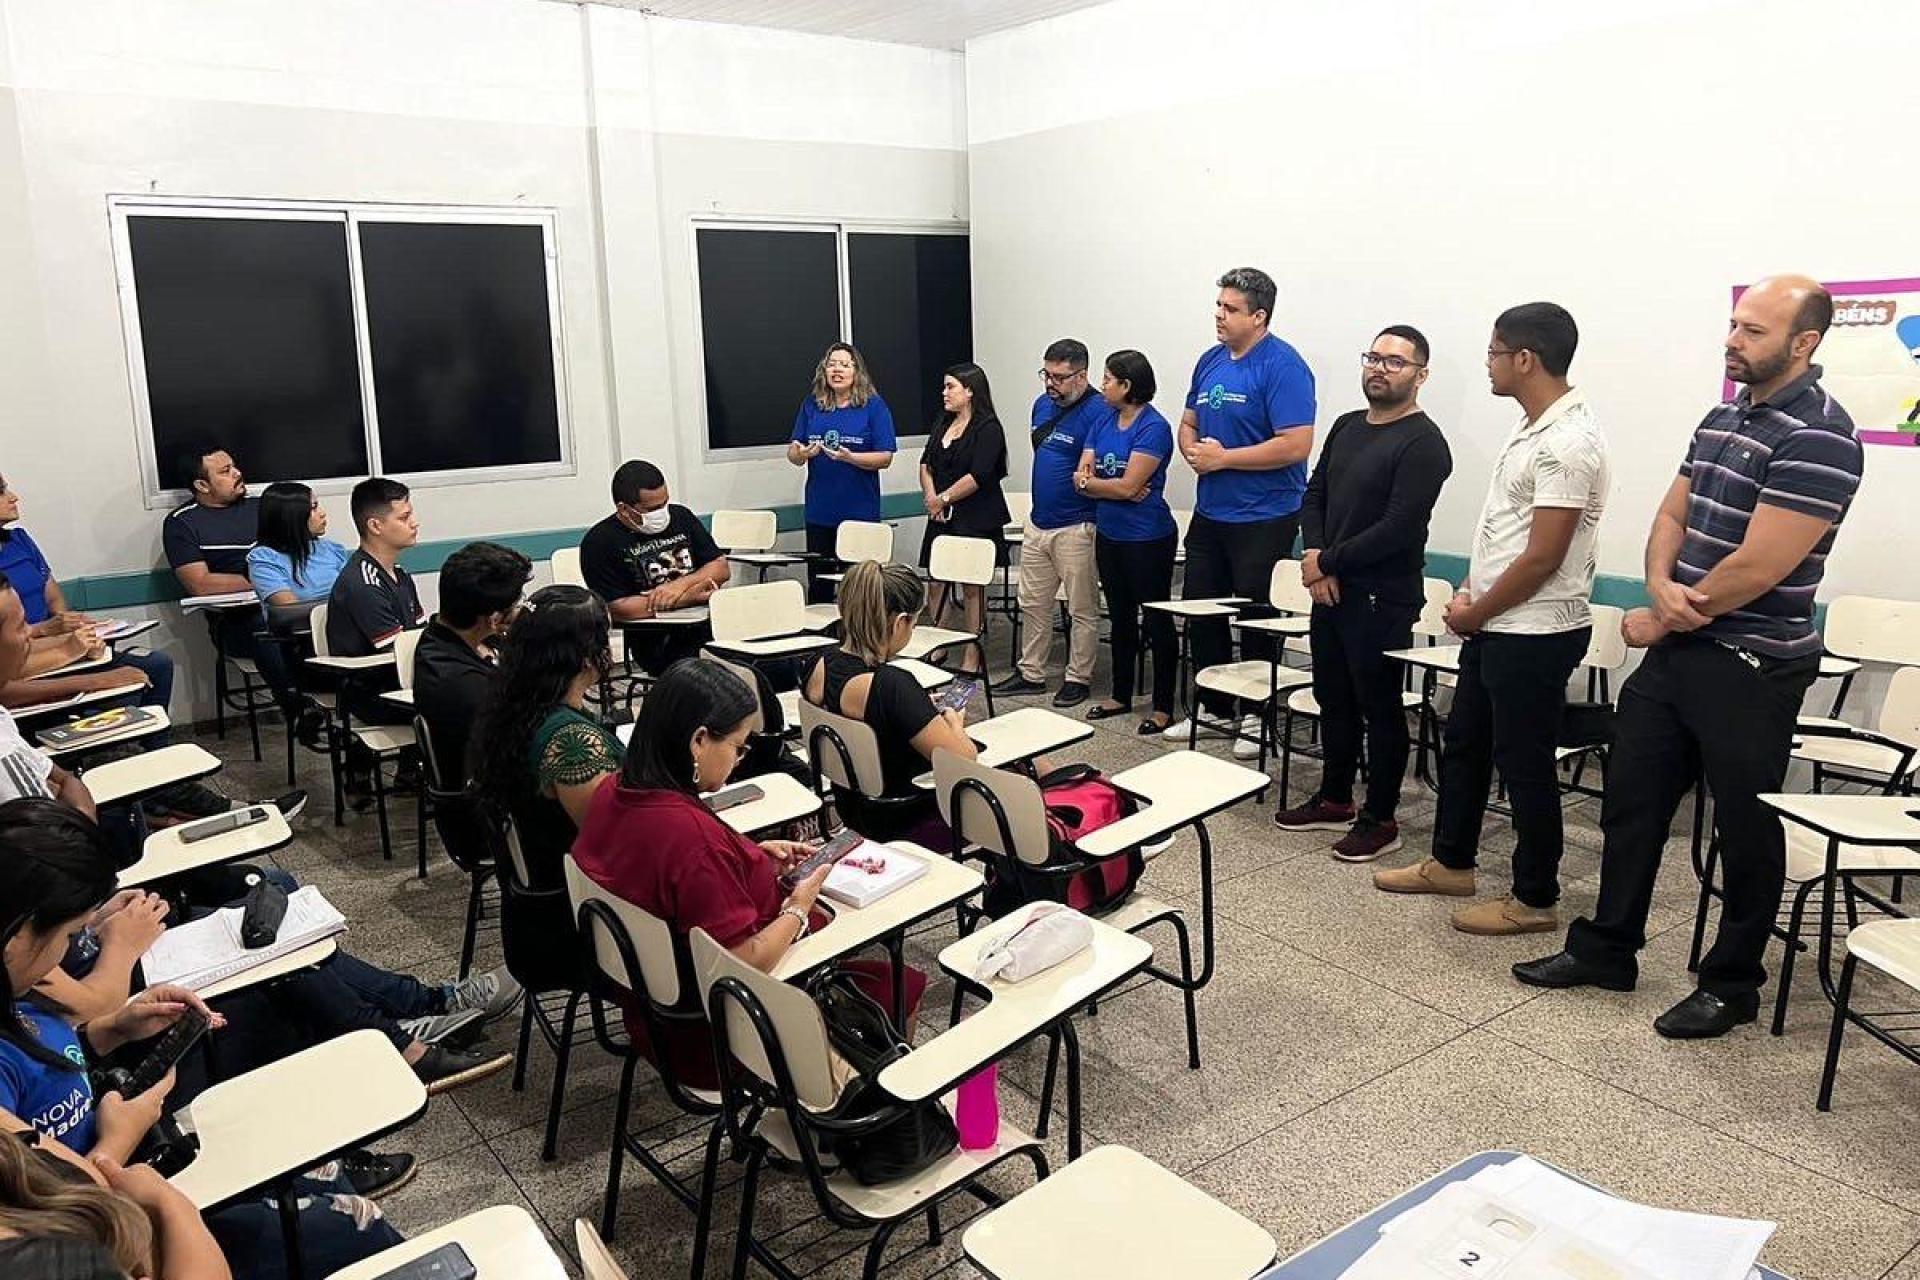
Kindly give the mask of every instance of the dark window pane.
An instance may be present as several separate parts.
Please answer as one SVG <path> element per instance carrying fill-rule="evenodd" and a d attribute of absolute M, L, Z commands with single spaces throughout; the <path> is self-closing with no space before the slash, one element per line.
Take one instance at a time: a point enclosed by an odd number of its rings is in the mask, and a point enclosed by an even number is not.
<path fill-rule="evenodd" d="M 360 222 L 359 235 L 383 470 L 394 474 L 559 461 L 561 450 L 544 239 L 540 226 Z"/>
<path fill-rule="evenodd" d="M 879 390 L 891 406 L 899 435 L 922 434 L 940 411 L 939 389 L 944 369 L 972 358 L 969 238 L 963 235 L 855 233 L 847 236 L 853 335 Z"/>
<path fill-rule="evenodd" d="M 367 464 L 344 223 L 302 220 L 131 216 L 127 219 L 154 441 L 163 487 L 185 487 L 175 460 L 183 450 L 208 445 L 228 448 L 248 474 L 262 481 L 363 475 Z"/>
<path fill-rule="evenodd" d="M 798 406 L 811 387 L 813 373 L 826 347 L 840 337 L 837 238 L 829 233 L 702 228 L 696 231 L 709 446 L 716 449 L 783 443 L 789 439 Z"/>

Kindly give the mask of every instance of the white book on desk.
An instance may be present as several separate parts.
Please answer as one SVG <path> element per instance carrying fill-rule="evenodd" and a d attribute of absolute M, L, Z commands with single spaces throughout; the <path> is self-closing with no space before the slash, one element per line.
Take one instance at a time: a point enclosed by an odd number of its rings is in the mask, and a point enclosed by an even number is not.
<path fill-rule="evenodd" d="M 926 874 L 927 866 L 923 860 L 880 843 L 866 840 L 833 867 L 821 889 L 823 895 L 834 901 L 856 909 L 865 907 L 883 899 Z"/>
<path fill-rule="evenodd" d="M 287 909 L 274 943 L 251 950 L 240 940 L 244 907 L 225 908 L 193 922 L 167 929 L 142 958 L 142 967 L 149 984 L 172 982 L 197 990 L 238 975 L 291 952 L 346 931 L 347 921 L 325 898 L 318 888 L 309 884 L 289 895 Z"/>
<path fill-rule="evenodd" d="M 183 610 L 188 611 L 229 608 L 258 603 L 258 596 L 253 590 L 240 591 L 182 598 L 180 603 Z"/>

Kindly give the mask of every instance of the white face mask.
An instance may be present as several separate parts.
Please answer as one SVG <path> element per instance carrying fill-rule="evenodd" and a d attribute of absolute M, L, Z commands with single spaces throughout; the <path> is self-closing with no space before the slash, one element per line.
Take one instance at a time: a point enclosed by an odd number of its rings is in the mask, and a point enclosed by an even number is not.
<path fill-rule="evenodd" d="M 642 514 L 640 521 L 640 530 L 647 535 L 658 535 L 667 529 L 670 518 L 668 509 L 665 506 Z"/>

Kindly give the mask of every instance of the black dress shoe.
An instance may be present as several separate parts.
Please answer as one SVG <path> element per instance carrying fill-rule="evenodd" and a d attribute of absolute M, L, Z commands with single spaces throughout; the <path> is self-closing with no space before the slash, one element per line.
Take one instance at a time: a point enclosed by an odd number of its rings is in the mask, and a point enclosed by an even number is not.
<path fill-rule="evenodd" d="M 1755 1022 L 1758 1014 L 1758 995 L 1752 992 L 1730 997 L 1722 997 L 1700 988 L 1678 1003 L 1654 1021 L 1654 1030 L 1663 1037 L 1673 1039 L 1701 1039 L 1720 1037 L 1739 1025 Z"/>
<path fill-rule="evenodd" d="M 1063 708 L 1075 706 L 1086 701 L 1090 695 L 1089 686 L 1083 683 L 1067 681 L 1061 687 L 1052 700 L 1052 705 Z"/>
<path fill-rule="evenodd" d="M 1624 972 L 1587 963 L 1565 950 L 1543 959 L 1512 965 L 1512 973 L 1516 979 L 1527 985 L 1547 988 L 1564 989 L 1593 986 L 1612 991 L 1631 992 L 1636 985 L 1637 973 L 1631 970 Z"/>
<path fill-rule="evenodd" d="M 415 1156 L 403 1153 L 383 1155 L 364 1150 L 353 1150 L 339 1157 L 343 1173 L 356 1194 L 370 1199 L 395 1190 L 411 1181 L 417 1170 Z"/>
<path fill-rule="evenodd" d="M 1044 692 L 1046 688 L 1044 682 L 1027 679 L 1017 668 L 1013 673 L 991 686 L 991 691 L 997 695 L 1020 695 Z"/>

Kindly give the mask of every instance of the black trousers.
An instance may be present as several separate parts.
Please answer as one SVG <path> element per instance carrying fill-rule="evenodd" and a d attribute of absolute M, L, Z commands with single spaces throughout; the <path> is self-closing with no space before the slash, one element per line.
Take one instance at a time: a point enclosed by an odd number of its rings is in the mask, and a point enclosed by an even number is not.
<path fill-rule="evenodd" d="M 1555 753 L 1568 680 L 1589 646 L 1591 627 L 1545 635 L 1482 633 L 1468 638 L 1462 648 L 1458 681 L 1444 734 L 1432 855 L 1443 866 L 1471 869 L 1476 862 L 1493 769 L 1497 767 L 1504 782 L 1516 835 L 1513 896 L 1531 908 L 1553 907 L 1559 896 L 1558 869 L 1563 851 L 1563 825 Z M 1617 785 L 1610 775 L 1608 792 Z"/>
<path fill-rule="evenodd" d="M 1393 820 L 1400 797 L 1411 742 L 1402 696 L 1406 667 L 1382 655 L 1388 650 L 1410 647 L 1420 604 L 1388 602 L 1372 594 L 1349 592 L 1335 606 L 1316 606 L 1311 616 L 1310 639 L 1314 696 L 1320 707 L 1324 766 L 1318 794 L 1335 803 L 1351 802 L 1363 732 L 1370 763 L 1364 812 L 1379 821 Z"/>
<path fill-rule="evenodd" d="M 1096 533 L 1094 550 L 1096 568 L 1108 609 L 1112 650 L 1111 698 L 1124 705 L 1132 702 L 1135 671 L 1141 644 L 1142 619 L 1152 664 L 1152 710 L 1172 715 L 1177 672 L 1177 642 L 1171 617 L 1163 612 L 1142 609 L 1144 603 L 1170 600 L 1177 536 L 1145 541 L 1116 541 Z"/>
<path fill-rule="evenodd" d="M 1220 522 L 1195 513 L 1186 536 L 1187 558 L 1182 596 L 1191 599 L 1236 595 L 1246 597 L 1255 603 L 1242 609 L 1241 617 L 1251 619 L 1271 616 L 1270 599 L 1271 576 L 1275 563 L 1293 549 L 1300 521 L 1297 513 L 1269 520 L 1241 523 Z M 1232 641 L 1226 619 L 1197 619 L 1189 622 L 1190 647 L 1195 671 L 1232 661 Z M 1272 637 L 1251 632 L 1242 638 L 1241 650 L 1244 660 L 1266 660 L 1274 652 Z M 1231 699 L 1211 694 L 1200 699 L 1209 715 L 1220 718 L 1231 713 Z"/>
<path fill-rule="evenodd" d="M 1600 821 L 1605 836 L 1600 894 L 1593 919 L 1576 919 L 1569 931 L 1567 949 L 1583 959 L 1633 974 L 1636 952 L 1642 947 L 1655 879 L 1675 809 L 1703 770 L 1713 798 L 1725 897 L 1716 940 L 1698 970 L 1699 987 L 1722 996 L 1752 993 L 1765 982 L 1764 956 L 1785 883 L 1785 842 L 1780 820 L 1755 798 L 1781 789 L 1789 761 L 1793 731 L 1804 695 L 1818 672 L 1818 656 L 1775 660 L 1734 650 L 1704 638 L 1682 637 L 1654 647 L 1621 692 Z"/>
<path fill-rule="evenodd" d="M 806 549 L 814 558 L 807 563 L 808 603 L 832 603 L 835 598 L 834 583 L 820 580 L 819 574 L 835 572 L 838 566 L 836 557 L 838 526 L 809 524 L 805 526 Z"/>
<path fill-rule="evenodd" d="M 704 622 L 668 625 L 647 625 L 627 626 L 625 631 L 628 660 L 656 678 L 681 659 L 698 656 L 702 648 L 713 640 L 710 626 Z"/>

